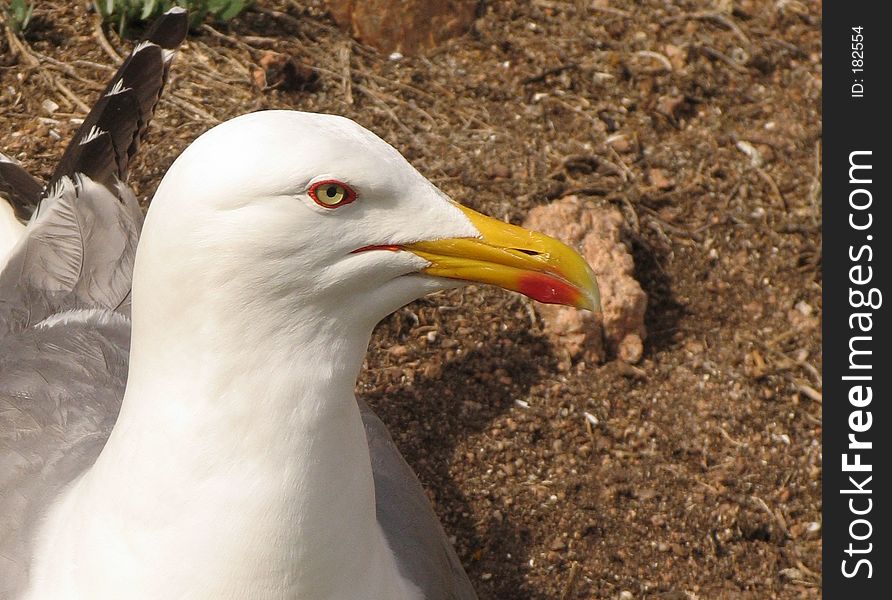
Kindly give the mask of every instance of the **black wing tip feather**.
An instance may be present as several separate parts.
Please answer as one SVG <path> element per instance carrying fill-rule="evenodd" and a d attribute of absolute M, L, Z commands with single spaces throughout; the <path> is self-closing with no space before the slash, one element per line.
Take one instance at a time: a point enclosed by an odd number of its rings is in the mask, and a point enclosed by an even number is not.
<path fill-rule="evenodd" d="M 45 189 L 44 195 L 48 194 L 61 178 L 81 173 L 113 190 L 116 180 L 126 180 L 130 163 L 136 152 L 157 104 L 166 80 L 169 64 L 175 49 L 184 41 L 188 31 L 188 12 L 176 6 L 156 20 L 117 71 L 71 141 Z M 97 133 L 109 132 L 108 138 L 96 144 L 91 141 Z"/>
<path fill-rule="evenodd" d="M 185 39 L 188 32 L 188 12 L 184 8 L 174 6 L 157 19 L 153 23 L 143 37 L 144 40 L 156 44 L 162 48 L 168 50 L 176 49 Z"/>

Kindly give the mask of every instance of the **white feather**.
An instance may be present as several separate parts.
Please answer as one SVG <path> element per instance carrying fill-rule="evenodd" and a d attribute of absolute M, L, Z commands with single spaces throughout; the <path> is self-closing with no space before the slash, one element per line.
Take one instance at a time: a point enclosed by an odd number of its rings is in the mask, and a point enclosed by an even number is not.
<path fill-rule="evenodd" d="M 95 324 L 101 326 L 112 324 L 129 324 L 129 319 L 120 313 L 103 308 L 90 308 L 88 309 L 73 309 L 54 314 L 35 325 L 38 328 L 50 328 L 58 325 L 75 324 Z"/>
<path fill-rule="evenodd" d="M 94 125 L 84 137 L 80 140 L 79 145 L 85 145 L 94 140 L 107 132 Z"/>
<path fill-rule="evenodd" d="M 158 45 L 148 40 L 143 40 L 136 45 L 131 53 L 131 56 L 134 56 L 143 50 L 149 47 L 156 46 Z"/>
<path fill-rule="evenodd" d="M 131 89 L 133 89 L 129 87 L 125 88 L 123 79 L 118 79 L 113 86 L 106 95 L 106 97 L 116 95 L 122 93 Z"/>

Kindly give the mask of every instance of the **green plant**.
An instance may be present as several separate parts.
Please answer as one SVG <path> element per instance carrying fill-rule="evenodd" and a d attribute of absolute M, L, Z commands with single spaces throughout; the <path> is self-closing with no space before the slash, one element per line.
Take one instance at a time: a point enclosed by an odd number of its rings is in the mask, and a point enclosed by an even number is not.
<path fill-rule="evenodd" d="M 34 2 L 26 2 L 26 0 L 10 0 L 9 4 L 4 8 L 7 23 L 14 33 L 20 33 L 26 29 L 30 21 L 33 14 Z"/>
<path fill-rule="evenodd" d="M 224 21 L 229 20 L 241 13 L 251 4 L 252 0 L 95 0 L 96 9 L 106 22 L 116 22 L 122 34 L 130 24 L 139 21 L 149 21 L 175 5 L 188 9 L 190 16 L 190 24 L 195 27 L 209 15 L 217 20 Z"/>

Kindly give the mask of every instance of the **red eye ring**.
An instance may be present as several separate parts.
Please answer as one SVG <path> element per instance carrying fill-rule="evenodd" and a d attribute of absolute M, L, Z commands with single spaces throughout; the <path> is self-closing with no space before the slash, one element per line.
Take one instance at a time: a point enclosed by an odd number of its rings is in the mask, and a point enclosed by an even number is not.
<path fill-rule="evenodd" d="M 343 182 L 336 180 L 326 180 L 313 183 L 307 192 L 317 205 L 330 209 L 336 208 L 351 203 L 356 199 L 357 195 L 353 189 Z"/>

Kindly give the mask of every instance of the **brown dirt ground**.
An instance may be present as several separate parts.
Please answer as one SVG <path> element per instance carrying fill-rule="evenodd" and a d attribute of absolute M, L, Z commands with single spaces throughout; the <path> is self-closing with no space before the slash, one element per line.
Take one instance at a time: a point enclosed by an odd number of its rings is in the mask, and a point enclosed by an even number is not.
<path fill-rule="evenodd" d="M 172 81 L 131 179 L 140 197 L 149 198 L 167 166 L 194 137 L 217 121 L 259 108 L 282 107 L 346 114 L 385 137 L 443 190 L 475 208 L 519 223 L 531 207 L 569 193 L 623 209 L 639 279 L 650 298 L 645 358 L 639 365 L 567 363 L 545 339 L 526 299 L 500 291 L 473 287 L 420 300 L 384 321 L 377 330 L 358 389 L 378 410 L 425 485 L 482 598 L 787 599 L 820 597 L 821 561 L 821 273 L 820 190 L 821 1 L 573 1 L 488 2 L 472 32 L 425 57 L 393 60 L 352 42 L 332 24 L 321 1 L 262 0 L 239 20 L 194 32 L 174 68 Z M 39 67 L 12 53 L 5 30 L 0 40 L 0 147 L 46 178 L 83 113 L 74 97 L 89 105 L 111 71 L 113 59 L 100 45 L 96 19 L 85 3 L 39 2 L 25 39 Z M 297 90 L 259 89 L 253 73 L 269 48 L 315 70 L 317 81 Z M 107 41 L 122 55 L 132 44 L 108 30 Z M 43 104 L 49 99 L 60 106 L 52 115 Z M 584 411 L 598 419 L 589 427 Z"/>

